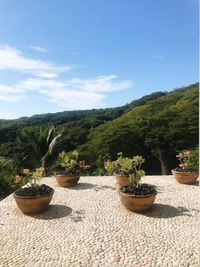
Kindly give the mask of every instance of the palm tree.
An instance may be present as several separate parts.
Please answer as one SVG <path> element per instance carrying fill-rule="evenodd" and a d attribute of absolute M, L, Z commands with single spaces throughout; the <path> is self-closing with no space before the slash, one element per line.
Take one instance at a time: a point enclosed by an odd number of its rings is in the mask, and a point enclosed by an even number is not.
<path fill-rule="evenodd" d="M 36 165 L 40 164 L 44 169 L 44 177 L 46 173 L 48 160 L 49 160 L 54 148 L 58 138 L 61 137 L 61 133 L 56 135 L 54 126 L 46 125 L 48 126 L 32 127 L 27 127 L 22 130 L 20 135 L 19 138 L 19 142 L 22 148 L 23 153 L 25 161 L 27 158 L 29 162 L 35 162 Z"/>

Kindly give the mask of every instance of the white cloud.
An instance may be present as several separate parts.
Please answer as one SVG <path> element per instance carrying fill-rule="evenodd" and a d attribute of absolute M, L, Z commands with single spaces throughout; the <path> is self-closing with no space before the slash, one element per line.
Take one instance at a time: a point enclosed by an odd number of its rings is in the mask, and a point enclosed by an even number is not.
<path fill-rule="evenodd" d="M 43 77 L 52 78 L 57 77 L 57 74 L 62 72 L 66 72 L 73 69 L 75 67 L 69 66 L 57 66 L 51 62 L 39 60 L 34 59 L 23 56 L 21 52 L 9 46 L 5 45 L 0 45 L 0 70 L 10 70 L 18 72 L 29 73 L 33 74 L 35 76 Z"/>
<path fill-rule="evenodd" d="M 22 88 L 18 88 L 14 86 L 13 87 L 5 85 L 0 85 L 0 99 L 1 101 L 12 102 L 17 102 L 22 99 L 25 98 L 25 94 L 23 94 L 27 91 Z"/>
<path fill-rule="evenodd" d="M 39 73 L 35 73 L 35 76 L 42 78 L 48 78 L 49 79 L 58 77 L 58 74 L 54 73 L 46 72 L 37 72 Z"/>
<path fill-rule="evenodd" d="M 56 90 L 61 88 L 65 88 L 65 84 L 66 83 L 53 80 L 39 79 L 29 79 L 25 80 L 15 86 L 16 88 L 28 91 L 30 90 L 33 91 L 39 91 L 43 89 Z"/>
<path fill-rule="evenodd" d="M 44 52 L 44 53 L 49 51 L 46 49 L 46 48 L 38 46 L 31 46 L 30 48 L 34 49 L 35 50 L 40 52 Z"/>
<path fill-rule="evenodd" d="M 56 103 L 58 107 L 62 110 L 80 110 L 87 109 L 98 108 L 103 106 L 102 100 L 106 97 L 106 95 L 90 92 L 80 91 L 68 90 L 59 89 L 55 90 L 41 90 L 40 92 L 48 97 L 49 101 Z"/>
<path fill-rule="evenodd" d="M 131 87 L 132 86 L 132 82 L 129 80 L 117 81 L 113 81 L 118 77 L 114 75 L 109 75 L 111 76 L 101 76 L 94 79 L 85 79 L 74 78 L 70 80 L 67 81 L 67 85 L 73 87 L 77 89 L 93 92 L 102 92 L 106 93 L 116 91 L 127 89 Z"/>
<path fill-rule="evenodd" d="M 57 107 L 67 110 L 80 109 L 88 109 L 102 107 L 103 105 L 103 101 L 106 97 L 107 93 L 126 89 L 131 88 L 132 82 L 129 80 L 116 81 L 117 77 L 113 75 L 109 76 L 101 76 L 96 78 L 90 79 L 83 79 L 77 78 L 71 79 L 64 81 L 51 80 L 45 79 L 27 79 L 13 86 L 0 85 L 0 99 L 6 101 L 18 101 L 22 99 L 29 94 L 30 91 L 36 91 L 38 94 L 46 96 L 45 100 L 56 103 Z"/>
<path fill-rule="evenodd" d="M 13 102 L 18 102 L 20 100 L 25 98 L 27 96 L 23 95 L 19 95 L 9 94 L 10 95 L 6 94 L 1 94 L 0 97 L 0 101 Z"/>
<path fill-rule="evenodd" d="M 24 91 L 27 91 L 22 88 L 17 88 L 17 86 L 13 86 L 3 85 L 0 84 L 0 94 L 14 94 L 12 93 L 16 94 L 20 94 L 26 92 Z"/>
<path fill-rule="evenodd" d="M 0 71 L 3 70 L 14 71 L 27 74 L 31 74 L 32 78 L 25 79 L 13 85 L 0 84 L 0 101 L 15 102 L 23 100 L 25 97 L 28 98 L 31 92 L 36 92 L 37 94 L 45 96 L 46 101 L 54 102 L 56 106 L 62 109 L 87 109 L 101 107 L 103 106 L 103 101 L 106 97 L 108 93 L 128 89 L 132 87 L 132 82 L 129 80 L 120 80 L 114 75 L 101 76 L 88 79 L 82 79 L 77 77 L 63 81 L 58 80 L 59 73 L 68 71 L 74 68 L 70 66 L 59 66 L 47 61 L 38 60 L 28 57 L 26 57 L 18 50 L 6 45 L 0 45 Z M 31 48 L 45 53 L 45 48 L 34 46 Z M 34 75 L 38 78 L 33 78 Z"/>

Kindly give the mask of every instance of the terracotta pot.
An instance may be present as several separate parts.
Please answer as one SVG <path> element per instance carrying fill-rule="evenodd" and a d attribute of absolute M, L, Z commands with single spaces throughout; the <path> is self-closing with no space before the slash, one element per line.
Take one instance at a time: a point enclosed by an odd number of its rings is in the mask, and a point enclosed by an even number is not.
<path fill-rule="evenodd" d="M 154 193 L 149 195 L 144 196 L 134 195 L 125 194 L 125 193 L 118 191 L 119 196 L 122 203 L 128 210 L 133 211 L 144 211 L 148 210 L 152 208 L 156 197 L 157 192 Z"/>
<path fill-rule="evenodd" d="M 18 207 L 22 212 L 26 214 L 31 213 L 37 213 L 42 211 L 46 209 L 51 201 L 54 193 L 54 189 L 52 189 L 52 192 L 48 194 L 44 195 L 36 196 L 22 196 L 16 195 L 15 191 L 13 194 L 15 200 Z"/>
<path fill-rule="evenodd" d="M 129 176 L 125 175 L 122 175 L 114 174 L 114 176 L 117 182 L 116 185 L 116 189 L 117 189 L 123 186 L 128 185 L 129 185 L 129 181 L 128 180 Z"/>
<path fill-rule="evenodd" d="M 80 175 L 73 176 L 63 175 L 56 175 L 56 179 L 58 183 L 61 187 L 70 187 L 75 186 L 78 182 L 80 178 Z"/>
<path fill-rule="evenodd" d="M 176 180 L 178 182 L 182 184 L 194 184 L 198 178 L 199 177 L 199 173 L 197 172 L 181 172 L 173 170 L 172 169 L 172 173 Z"/>

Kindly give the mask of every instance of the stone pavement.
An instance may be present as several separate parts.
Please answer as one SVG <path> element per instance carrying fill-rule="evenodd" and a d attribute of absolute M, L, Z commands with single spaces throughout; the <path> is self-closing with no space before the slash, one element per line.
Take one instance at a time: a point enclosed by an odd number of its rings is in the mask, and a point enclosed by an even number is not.
<path fill-rule="evenodd" d="M 157 186 L 158 193 L 154 207 L 151 211 L 139 214 L 128 211 L 121 204 L 116 191 L 113 186 L 115 182 L 113 177 L 95 177 L 81 177 L 77 186 L 72 188 L 62 188 L 57 185 L 54 177 L 44 178 L 42 182 L 55 188 L 54 196 L 49 209 L 40 215 L 29 216 L 22 214 L 17 208 L 12 195 L 0 201 L 0 267 L 102 267 L 162 267 L 168 266 L 187 267 L 200 267 L 200 185 L 182 185 L 177 183 L 172 176 L 153 176 L 143 177 L 143 181 Z"/>

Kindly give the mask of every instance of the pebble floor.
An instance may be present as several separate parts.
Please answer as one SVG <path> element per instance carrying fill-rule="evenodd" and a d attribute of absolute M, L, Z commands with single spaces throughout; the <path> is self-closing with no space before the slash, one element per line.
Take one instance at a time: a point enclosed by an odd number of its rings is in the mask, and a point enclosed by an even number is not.
<path fill-rule="evenodd" d="M 177 183 L 172 176 L 149 176 L 143 178 L 143 181 L 157 186 L 158 193 L 153 210 L 141 214 L 128 211 L 121 204 L 114 186 L 115 181 L 113 177 L 81 177 L 77 186 L 72 188 L 62 188 L 57 185 L 54 177 L 44 178 L 42 182 L 52 186 L 55 190 L 54 197 L 48 210 L 41 214 L 32 216 L 23 215 L 17 208 L 12 195 L 0 201 L 0 267 L 96 267 L 155 267 L 159 266 L 200 267 L 200 185 L 182 185 Z"/>

